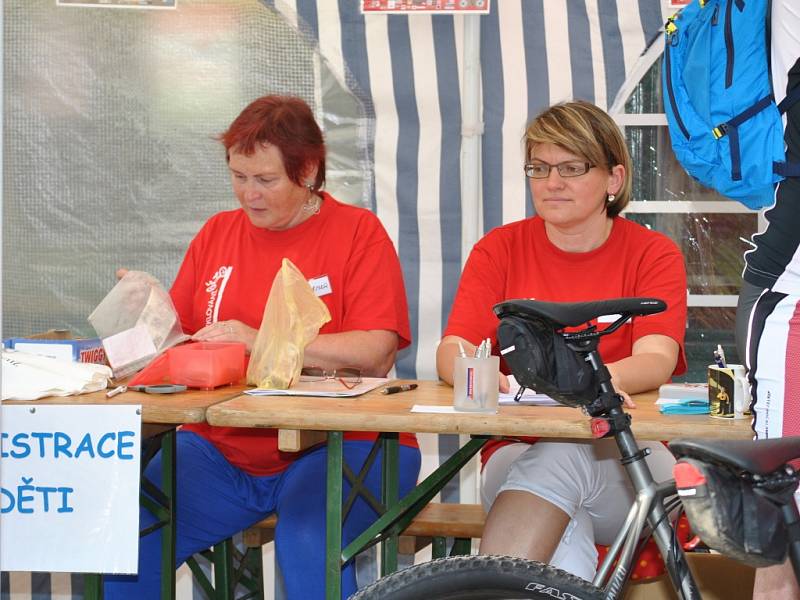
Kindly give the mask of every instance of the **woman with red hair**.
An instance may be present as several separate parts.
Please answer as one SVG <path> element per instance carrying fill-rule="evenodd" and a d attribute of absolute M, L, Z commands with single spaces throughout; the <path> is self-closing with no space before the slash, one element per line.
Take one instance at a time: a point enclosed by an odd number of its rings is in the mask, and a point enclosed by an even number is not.
<path fill-rule="evenodd" d="M 299 98 L 266 95 L 249 104 L 219 138 L 225 148 L 233 189 L 241 207 L 212 216 L 191 243 L 170 292 L 184 331 L 197 340 L 219 342 L 241 341 L 252 350 L 270 288 L 284 258 L 291 260 L 310 281 L 332 316 L 305 350 L 304 366 L 317 366 L 328 372 L 346 367 L 358 369 L 364 376 L 384 377 L 393 366 L 397 350 L 410 344 L 408 312 L 401 270 L 394 246 L 376 216 L 366 209 L 343 204 L 322 190 L 325 180 L 325 148 L 322 133 L 308 105 Z M 218 427 L 201 424 L 184 426 L 177 434 L 177 566 L 195 553 L 225 539 L 273 513 L 277 513 L 276 552 L 289 599 L 324 598 L 325 492 L 327 450 L 324 444 L 299 454 L 279 452 L 276 430 Z M 141 538 L 139 575 L 135 577 L 109 577 L 105 587 L 106 598 L 158 598 L 160 571 L 160 532 Z M 400 495 L 415 486 L 421 457 L 413 435 L 401 434 Z M 345 433 L 344 460 L 357 473 L 370 452 L 376 433 Z M 343 524 L 343 540 L 348 543 L 379 516 L 361 497 L 353 505 Z M 346 598 L 357 590 L 353 562 L 342 568 L 342 595 Z M 366 486 L 379 495 L 381 476 L 380 456 L 367 475 Z M 161 463 L 158 455 L 145 470 L 149 480 L 160 481 Z M 140 518 L 142 529 L 156 520 L 143 508 Z M 351 484 L 343 482 L 345 497 Z"/>

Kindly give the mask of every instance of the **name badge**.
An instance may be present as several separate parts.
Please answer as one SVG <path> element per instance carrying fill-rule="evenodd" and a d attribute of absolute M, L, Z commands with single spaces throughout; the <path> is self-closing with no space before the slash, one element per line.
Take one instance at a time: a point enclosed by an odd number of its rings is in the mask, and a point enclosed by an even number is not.
<path fill-rule="evenodd" d="M 309 279 L 308 282 L 311 286 L 316 296 L 320 297 L 332 293 L 332 288 L 329 279 L 327 275 L 325 275 L 315 278 Z"/>

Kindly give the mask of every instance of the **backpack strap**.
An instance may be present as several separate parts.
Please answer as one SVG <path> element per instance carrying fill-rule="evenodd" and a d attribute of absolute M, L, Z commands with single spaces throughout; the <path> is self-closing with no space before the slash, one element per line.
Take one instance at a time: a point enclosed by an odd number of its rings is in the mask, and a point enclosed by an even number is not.
<path fill-rule="evenodd" d="M 778 109 L 781 114 L 785 114 L 800 98 L 800 85 L 798 85 L 793 88 L 781 102 L 777 105 Z"/>
<path fill-rule="evenodd" d="M 778 162 L 773 162 L 773 171 L 778 174 L 784 177 L 800 177 L 800 163 Z M 785 114 L 796 102 L 800 101 L 800 85 L 794 87 L 778 105 L 778 109 L 781 114 Z"/>
<path fill-rule="evenodd" d="M 738 181 L 742 180 L 741 169 L 740 148 L 738 130 L 738 126 L 746 121 L 772 104 L 774 101 L 772 94 L 768 94 L 759 100 L 748 108 L 729 120 L 716 126 L 712 129 L 712 133 L 715 139 L 719 139 L 728 134 L 729 139 L 731 158 L 731 180 Z"/>

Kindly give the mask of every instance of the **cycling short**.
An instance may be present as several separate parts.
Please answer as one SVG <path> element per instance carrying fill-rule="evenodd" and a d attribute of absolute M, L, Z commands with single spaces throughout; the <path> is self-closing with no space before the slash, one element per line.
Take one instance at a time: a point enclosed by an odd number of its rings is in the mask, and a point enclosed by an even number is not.
<path fill-rule="evenodd" d="M 753 415 L 753 428 L 757 439 L 775 438 L 800 434 L 800 296 L 763 290 L 750 309 L 742 302 L 737 310 L 747 316 L 746 345 L 745 363 L 748 368 L 748 375 L 751 385 L 751 411 Z"/>

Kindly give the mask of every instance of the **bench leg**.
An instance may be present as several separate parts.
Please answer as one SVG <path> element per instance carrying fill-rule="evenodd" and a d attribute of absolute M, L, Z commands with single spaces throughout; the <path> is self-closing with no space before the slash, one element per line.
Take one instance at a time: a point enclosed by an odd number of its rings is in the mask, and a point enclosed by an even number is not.
<path fill-rule="evenodd" d="M 233 600 L 233 591 L 234 587 L 233 574 L 233 540 L 229 538 L 214 546 L 213 553 L 214 578 L 215 586 L 215 600 Z"/>
<path fill-rule="evenodd" d="M 248 548 L 242 554 L 233 543 L 230 538 L 199 554 L 210 560 L 214 567 L 214 579 L 213 584 L 200 567 L 195 556 L 187 560 L 195 580 L 204 591 L 208 598 L 214 600 L 264 600 L 264 594 L 261 548 Z M 241 584 L 246 590 L 245 595 L 236 596 L 236 590 Z"/>
<path fill-rule="evenodd" d="M 471 554 L 471 538 L 455 538 L 451 549 L 450 556 L 467 555 Z"/>
<path fill-rule="evenodd" d="M 264 600 L 264 586 L 263 575 L 262 552 L 261 548 L 249 548 L 248 546 L 242 559 L 242 575 L 238 582 L 247 588 L 250 592 L 246 597 L 247 599 Z M 236 600 L 244 600 L 240 598 Z"/>
<path fill-rule="evenodd" d="M 445 558 L 447 555 L 446 538 L 444 537 L 437 536 L 432 538 L 432 559 Z"/>
<path fill-rule="evenodd" d="M 213 599 L 215 595 L 214 585 L 202 569 L 195 556 L 192 556 L 186 561 L 193 575 L 194 580 L 203 590 L 207 598 Z M 210 550 L 200 554 L 207 557 L 210 559 L 214 550 Z"/>
<path fill-rule="evenodd" d="M 455 538 L 449 554 L 450 556 L 465 555 L 471 554 L 471 538 Z M 432 537 L 432 559 L 443 558 L 448 557 L 447 546 L 447 541 L 445 537 L 440 536 Z"/>
<path fill-rule="evenodd" d="M 85 600 L 103 600 L 103 577 L 99 574 L 84 574 L 84 596 Z"/>

